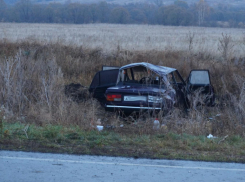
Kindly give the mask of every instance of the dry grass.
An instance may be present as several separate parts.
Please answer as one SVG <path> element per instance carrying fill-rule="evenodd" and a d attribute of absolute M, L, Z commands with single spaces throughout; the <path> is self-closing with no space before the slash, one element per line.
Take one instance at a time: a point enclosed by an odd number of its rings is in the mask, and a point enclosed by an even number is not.
<path fill-rule="evenodd" d="M 97 102 L 88 96 L 87 101 L 79 104 L 64 96 L 64 85 L 73 82 L 88 86 L 96 72 L 100 70 L 103 65 L 121 66 L 133 62 L 145 62 L 177 68 L 186 78 L 191 69 L 210 69 L 212 81 L 217 97 L 217 106 L 212 108 L 200 107 L 190 110 L 188 115 L 176 108 L 170 116 L 159 116 L 160 122 L 168 126 L 162 132 L 173 131 L 179 133 L 187 133 L 196 135 L 212 133 L 216 135 L 235 134 L 245 135 L 245 125 L 244 121 L 245 115 L 245 94 L 244 90 L 245 86 L 244 60 L 235 50 L 236 46 L 243 50 L 238 32 L 242 33 L 241 29 L 209 29 L 205 31 L 198 28 L 193 29 L 182 27 L 140 26 L 130 25 L 124 26 L 118 25 L 53 25 L 21 24 L 16 34 L 6 31 L 13 29 L 18 24 L 0 24 L 5 33 L 0 42 L 0 102 L 2 107 L 1 111 L 7 121 L 14 121 L 18 120 L 24 123 L 35 123 L 39 125 L 54 124 L 71 125 L 77 125 L 84 129 L 91 129 L 90 124 L 100 118 L 104 125 L 108 124 L 118 126 L 123 123 L 135 120 L 137 124 L 130 125 L 122 132 L 135 132 L 139 134 L 152 133 L 152 127 L 153 117 L 144 114 L 139 117 L 122 119 L 114 114 L 106 113 Z M 220 44 L 225 41 L 233 45 L 232 50 Z M 221 30 L 230 34 L 220 34 Z M 200 36 L 206 36 L 202 42 Z M 57 40 L 61 34 L 63 39 Z M 79 40 L 83 40 L 84 42 L 79 44 Z M 100 49 L 98 45 L 105 45 Z M 195 51 L 199 47 L 201 52 Z M 170 46 L 167 40 L 172 41 Z M 210 35 L 213 30 L 214 35 Z M 30 35 L 32 31 L 36 32 Z"/>
<path fill-rule="evenodd" d="M 245 57 L 244 48 L 242 42 L 244 35 L 244 29 L 220 28 L 192 27 L 177 27 L 154 25 L 125 25 L 103 24 L 90 24 L 82 25 L 60 24 L 47 24 L 5 23 L 0 23 L 0 40 L 5 38 L 12 42 L 27 40 L 31 42 L 35 42 L 37 41 L 43 44 L 56 43 L 58 42 L 70 46 L 81 46 L 92 49 L 98 48 L 103 50 L 103 52 L 112 52 L 118 49 L 132 51 L 147 51 L 151 50 L 162 51 L 170 50 L 179 51 L 185 51 L 189 50 L 189 33 L 195 34 L 195 37 L 193 41 L 192 50 L 195 54 L 204 53 L 211 56 L 215 56 L 216 60 L 220 56 L 219 47 L 219 41 L 222 37 L 222 33 L 225 35 L 230 35 L 232 38 L 232 44 L 234 44 L 234 56 L 238 57 Z"/>

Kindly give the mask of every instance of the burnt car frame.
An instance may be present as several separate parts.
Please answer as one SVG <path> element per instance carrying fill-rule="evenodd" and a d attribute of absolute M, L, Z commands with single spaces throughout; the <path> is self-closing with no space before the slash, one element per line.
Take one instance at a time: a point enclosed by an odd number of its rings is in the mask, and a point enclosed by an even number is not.
<path fill-rule="evenodd" d="M 203 103 L 209 106 L 214 106 L 215 97 L 214 90 L 210 80 L 210 74 L 208 70 L 192 70 L 186 80 L 183 79 L 177 69 L 173 68 L 155 65 L 148 63 L 142 62 L 140 63 L 133 63 L 120 67 L 103 67 L 102 71 L 97 72 L 89 88 L 89 92 L 97 99 L 101 102 L 105 109 L 109 111 L 120 110 L 124 112 L 129 112 L 147 110 L 158 111 L 163 110 L 167 111 L 176 106 L 178 107 L 182 106 L 186 108 L 190 107 L 190 96 L 197 92 L 203 96 Z"/>

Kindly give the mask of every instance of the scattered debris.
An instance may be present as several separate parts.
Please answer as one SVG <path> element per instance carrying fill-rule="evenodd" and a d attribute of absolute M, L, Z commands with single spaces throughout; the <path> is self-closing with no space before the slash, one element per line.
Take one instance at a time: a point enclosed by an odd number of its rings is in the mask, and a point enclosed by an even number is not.
<path fill-rule="evenodd" d="M 229 136 L 227 135 L 217 143 L 219 144 L 223 141 Z"/>
<path fill-rule="evenodd" d="M 104 127 L 102 126 L 101 119 L 99 119 L 95 122 L 93 122 L 93 118 L 90 124 L 91 127 L 97 129 L 98 131 L 102 131 Z"/>
<path fill-rule="evenodd" d="M 161 125 L 161 129 L 166 130 L 167 129 L 167 125 L 163 124 Z"/>
<path fill-rule="evenodd" d="M 221 116 L 223 114 L 215 114 L 217 115 L 207 118 L 210 120 L 215 120 L 215 118 Z"/>
<path fill-rule="evenodd" d="M 156 118 L 154 121 L 153 126 L 153 130 L 158 130 L 160 127 L 160 123 L 158 119 Z"/>
<path fill-rule="evenodd" d="M 218 138 L 216 137 L 211 134 L 210 134 L 206 137 L 210 139 L 213 138 Z"/>
<path fill-rule="evenodd" d="M 101 125 L 101 119 L 98 119 L 96 123 L 97 125 Z"/>
<path fill-rule="evenodd" d="M 98 131 L 102 131 L 103 130 L 103 126 L 97 125 L 97 129 Z"/>
<path fill-rule="evenodd" d="M 106 125 L 106 127 L 104 128 L 109 129 L 115 129 L 115 126 L 111 125 Z"/>

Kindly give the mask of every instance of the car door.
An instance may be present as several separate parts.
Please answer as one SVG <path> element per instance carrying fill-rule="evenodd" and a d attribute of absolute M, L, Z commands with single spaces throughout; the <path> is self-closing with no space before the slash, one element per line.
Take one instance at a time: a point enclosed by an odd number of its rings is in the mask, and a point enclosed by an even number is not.
<path fill-rule="evenodd" d="M 204 95 L 205 95 L 205 99 L 204 101 L 206 104 L 211 106 L 214 105 L 215 96 L 213 87 L 211 83 L 209 70 L 192 70 L 190 73 L 188 78 L 186 82 L 186 88 L 187 94 L 191 94 L 195 92 L 199 92 L 199 94 Z"/>
<path fill-rule="evenodd" d="M 104 103 L 106 99 L 105 97 L 105 93 L 107 89 L 108 88 L 116 85 L 119 69 L 113 69 L 109 70 L 103 70 L 96 73 L 93 79 L 89 88 L 89 92 L 93 95 L 93 97 L 99 100 L 100 102 Z"/>
<path fill-rule="evenodd" d="M 175 106 L 179 107 L 183 107 L 186 108 L 187 106 L 185 95 L 186 95 L 185 92 L 185 88 L 186 84 L 182 77 L 178 71 L 178 70 L 175 71 L 171 73 L 172 77 L 172 81 L 171 79 L 170 82 L 175 90 L 176 94 L 176 102 Z"/>

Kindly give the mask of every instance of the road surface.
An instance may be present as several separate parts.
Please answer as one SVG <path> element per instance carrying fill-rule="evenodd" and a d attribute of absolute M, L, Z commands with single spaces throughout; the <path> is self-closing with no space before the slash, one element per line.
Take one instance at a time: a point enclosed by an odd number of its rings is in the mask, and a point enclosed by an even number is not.
<path fill-rule="evenodd" d="M 116 181 L 117 182 L 137 181 L 144 182 L 157 182 L 161 181 L 182 182 L 226 182 L 245 182 L 245 164 L 233 163 L 202 162 L 169 160 L 161 160 L 139 159 L 115 157 L 89 156 L 68 155 L 58 154 L 22 152 L 4 151 L 0 151 L 0 182 L 41 182 L 48 181 L 67 182 L 84 181 L 89 182 L 93 181 L 106 182 Z"/>

